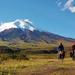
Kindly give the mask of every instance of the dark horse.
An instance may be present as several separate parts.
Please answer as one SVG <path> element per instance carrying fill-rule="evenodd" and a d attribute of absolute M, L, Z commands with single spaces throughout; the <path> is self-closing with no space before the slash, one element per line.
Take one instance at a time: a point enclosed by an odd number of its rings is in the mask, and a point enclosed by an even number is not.
<path fill-rule="evenodd" d="M 72 46 L 72 51 L 70 53 L 70 58 L 71 56 L 74 61 L 75 59 L 75 44 L 73 45 Z"/>
<path fill-rule="evenodd" d="M 74 52 L 70 52 L 70 56 L 74 61 L 75 59 L 75 50 Z"/>
<path fill-rule="evenodd" d="M 63 60 L 65 57 L 65 51 L 59 51 L 58 54 L 58 58 Z"/>

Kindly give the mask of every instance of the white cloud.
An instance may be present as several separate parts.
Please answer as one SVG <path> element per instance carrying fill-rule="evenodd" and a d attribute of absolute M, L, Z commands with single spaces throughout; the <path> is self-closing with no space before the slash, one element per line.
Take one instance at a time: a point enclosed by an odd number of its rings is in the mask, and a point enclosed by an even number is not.
<path fill-rule="evenodd" d="M 73 4 L 74 0 L 67 0 L 67 1 L 64 6 L 63 10 L 66 10 L 67 9 L 73 13 L 75 13 L 75 6 Z"/>

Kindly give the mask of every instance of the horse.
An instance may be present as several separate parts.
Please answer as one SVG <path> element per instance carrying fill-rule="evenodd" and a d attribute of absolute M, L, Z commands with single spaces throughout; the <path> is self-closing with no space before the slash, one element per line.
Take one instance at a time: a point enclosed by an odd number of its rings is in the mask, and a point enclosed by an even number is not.
<path fill-rule="evenodd" d="M 75 59 L 75 50 L 72 51 L 74 52 L 70 52 L 70 56 L 74 61 Z"/>
<path fill-rule="evenodd" d="M 62 61 L 65 57 L 65 51 L 59 51 L 58 54 L 58 59 L 62 59 Z"/>

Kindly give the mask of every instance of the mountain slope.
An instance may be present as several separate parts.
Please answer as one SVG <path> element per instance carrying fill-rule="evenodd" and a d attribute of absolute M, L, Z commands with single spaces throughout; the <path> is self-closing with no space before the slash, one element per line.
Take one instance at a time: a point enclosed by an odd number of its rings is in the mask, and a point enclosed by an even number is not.
<path fill-rule="evenodd" d="M 19 39 L 24 41 L 25 42 L 42 42 L 43 41 L 47 43 L 54 43 L 58 41 L 59 40 L 61 40 L 71 42 L 75 41 L 75 39 L 68 38 L 57 35 L 49 32 L 41 31 L 35 28 L 32 22 L 26 19 L 27 20 L 17 20 L 13 22 L 9 23 L 5 23 L 1 25 L 0 26 L 0 30 L 1 28 L 0 33 L 0 39 L 6 41 L 10 41 Z"/>

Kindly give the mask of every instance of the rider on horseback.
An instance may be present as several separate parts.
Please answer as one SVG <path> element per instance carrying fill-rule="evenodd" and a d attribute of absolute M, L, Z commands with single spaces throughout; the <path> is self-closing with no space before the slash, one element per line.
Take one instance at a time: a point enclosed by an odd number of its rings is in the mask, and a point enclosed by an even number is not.
<path fill-rule="evenodd" d="M 60 43 L 60 45 L 58 47 L 58 51 L 59 59 L 64 59 L 65 55 L 64 47 L 62 43 Z"/>
<path fill-rule="evenodd" d="M 74 61 L 75 59 L 75 44 L 73 44 L 72 47 L 72 57 Z"/>

